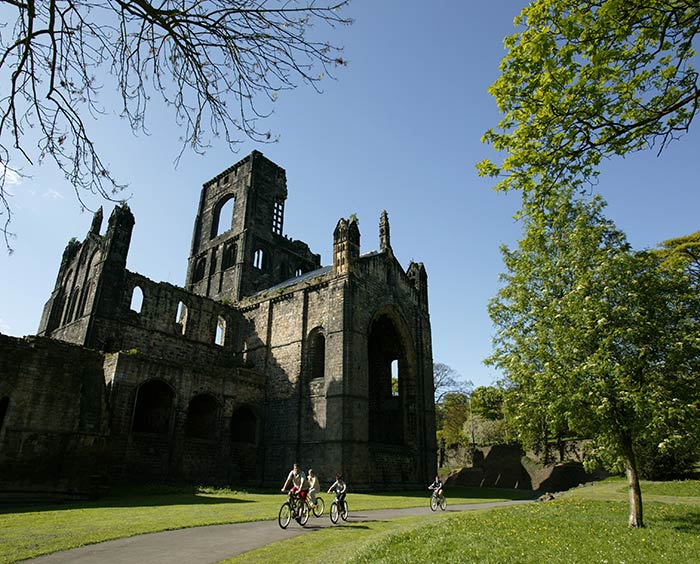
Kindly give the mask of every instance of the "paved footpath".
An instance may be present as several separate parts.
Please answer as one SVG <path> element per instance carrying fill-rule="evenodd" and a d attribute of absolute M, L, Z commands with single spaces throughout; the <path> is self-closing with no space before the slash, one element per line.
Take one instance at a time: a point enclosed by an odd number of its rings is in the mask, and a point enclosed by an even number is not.
<path fill-rule="evenodd" d="M 293 520 L 285 531 L 279 527 L 276 520 L 189 528 L 146 534 L 89 545 L 25 561 L 37 564 L 215 564 L 223 560 L 277 541 L 295 537 L 310 531 L 333 526 L 325 513 L 320 519 L 311 516 L 305 527 L 301 527 Z M 427 507 L 353 512 L 351 507 L 348 523 L 353 523 L 391 519 L 430 514 L 431 510 Z M 447 513 L 531 503 L 530 499 L 501 502 L 448 506 Z"/>

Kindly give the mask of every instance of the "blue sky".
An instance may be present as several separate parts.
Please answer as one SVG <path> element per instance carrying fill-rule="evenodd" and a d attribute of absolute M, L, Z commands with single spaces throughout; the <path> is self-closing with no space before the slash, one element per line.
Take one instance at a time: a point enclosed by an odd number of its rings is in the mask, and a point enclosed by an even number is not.
<path fill-rule="evenodd" d="M 129 205 L 137 219 L 127 267 L 152 279 L 183 285 L 194 219 L 202 183 L 256 149 L 287 170 L 289 196 L 285 208 L 285 234 L 306 241 L 326 265 L 331 263 L 332 232 L 339 217 L 359 216 L 363 253 L 378 248 L 378 221 L 383 208 L 389 212 L 393 250 L 405 268 L 411 260 L 424 262 L 428 273 L 434 361 L 447 364 L 476 385 L 490 385 L 499 375 L 481 363 L 490 352 L 492 327 L 486 311 L 488 300 L 495 295 L 502 266 L 499 245 L 515 245 L 520 236 L 519 225 L 513 219 L 520 197 L 494 193 L 490 181 L 478 178 L 474 164 L 493 153 L 479 138 L 500 119 L 487 87 L 498 77 L 498 65 L 504 54 L 502 39 L 514 31 L 513 20 L 526 1 L 465 2 L 461 0 L 354 0 L 348 12 L 356 24 L 326 34 L 344 47 L 349 66 L 336 72 L 338 81 L 326 80 L 322 96 L 305 87 L 281 95 L 265 126 L 281 136 L 277 144 L 261 145 L 246 140 L 235 155 L 223 146 L 214 146 L 202 156 L 186 152 L 176 169 L 173 162 L 180 149 L 179 132 L 169 111 L 153 102 L 147 124 L 150 135 L 133 136 L 125 122 L 112 113 L 91 124 L 102 156 L 118 179 L 128 183 Z M 45 301 L 53 289 L 64 246 L 72 236 L 82 240 L 90 227 L 91 213 L 82 213 L 71 187 L 49 163 L 26 171 L 33 177 L 11 187 L 15 254 L 0 253 L 0 332 L 18 336 L 36 333 Z M 688 136 L 672 144 L 660 157 L 649 151 L 605 163 L 598 188 L 609 203 L 607 212 L 637 248 L 652 247 L 662 240 L 699 230 L 700 192 L 696 173 L 700 150 L 699 125 Z M 108 216 L 112 206 L 92 196 L 85 202 L 94 209 L 103 204 Z"/>

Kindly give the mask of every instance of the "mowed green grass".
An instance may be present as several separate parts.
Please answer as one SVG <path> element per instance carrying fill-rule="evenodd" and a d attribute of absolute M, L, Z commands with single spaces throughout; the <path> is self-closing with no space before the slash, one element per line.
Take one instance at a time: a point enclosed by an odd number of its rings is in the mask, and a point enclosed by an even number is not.
<path fill-rule="evenodd" d="M 633 530 L 627 527 L 628 508 L 626 484 L 618 479 L 611 479 L 595 485 L 576 489 L 550 502 L 448 515 L 440 513 L 423 517 L 379 522 L 350 523 L 270 545 L 226 561 L 226 564 L 258 564 L 282 560 L 314 564 L 331 561 L 337 564 L 387 563 L 506 564 L 577 563 L 626 564 L 654 563 L 693 564 L 700 562 L 700 481 L 643 483 L 646 528 Z"/>
<path fill-rule="evenodd" d="M 14 507 L 0 507 L 0 563 L 7 563 L 84 545 L 143 533 L 206 525 L 275 519 L 285 496 L 280 493 L 201 488 L 185 490 L 159 488 L 155 490 L 137 489 L 118 492 L 96 501 L 72 504 Z M 428 504 L 428 490 L 424 492 L 398 492 L 382 494 L 368 494 L 350 493 L 351 510 L 361 510 L 414 507 Z M 463 488 L 452 491 L 450 503 L 473 503 L 522 498 L 528 494 L 494 489 Z M 330 503 L 332 495 L 325 495 L 326 502 Z"/>

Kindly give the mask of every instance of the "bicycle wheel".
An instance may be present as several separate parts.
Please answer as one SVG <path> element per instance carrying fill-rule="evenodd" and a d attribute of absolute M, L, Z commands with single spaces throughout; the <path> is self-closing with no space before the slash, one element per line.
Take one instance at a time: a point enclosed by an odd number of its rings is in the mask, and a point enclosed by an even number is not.
<path fill-rule="evenodd" d="M 432 511 L 436 511 L 438 504 L 438 502 L 435 496 L 433 494 L 430 499 L 430 507 Z"/>
<path fill-rule="evenodd" d="M 343 520 L 347 522 L 348 516 L 348 506 L 347 501 L 343 501 L 343 506 L 342 510 L 340 514 Z"/>
<path fill-rule="evenodd" d="M 443 497 L 442 497 L 439 504 L 441 510 L 445 511 L 446 509 L 446 499 Z"/>
<path fill-rule="evenodd" d="M 338 505 L 337 501 L 334 500 L 331 505 L 330 510 L 330 519 L 333 524 L 337 524 L 339 516 Z"/>
<path fill-rule="evenodd" d="M 300 514 L 299 519 L 298 521 L 300 525 L 304 526 L 308 521 L 310 514 L 310 510 L 307 504 L 303 503 L 300 510 Z"/>
<path fill-rule="evenodd" d="M 316 518 L 320 517 L 323 515 L 325 508 L 325 504 L 323 498 L 319 497 L 316 497 L 316 504 L 313 508 L 313 513 Z"/>
<path fill-rule="evenodd" d="M 279 525 L 282 529 L 286 529 L 289 524 L 291 520 L 292 514 L 292 509 L 289 503 L 285 502 L 281 507 L 279 511 L 278 517 L 278 521 Z"/>

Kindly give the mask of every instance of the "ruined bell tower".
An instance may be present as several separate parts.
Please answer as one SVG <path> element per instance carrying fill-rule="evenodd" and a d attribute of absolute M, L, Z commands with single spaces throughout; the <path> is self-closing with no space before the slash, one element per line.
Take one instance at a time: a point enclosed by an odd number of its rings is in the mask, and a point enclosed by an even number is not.
<path fill-rule="evenodd" d="M 276 284 L 320 267 L 320 256 L 311 252 L 307 244 L 283 236 L 284 208 L 287 192 L 285 170 L 266 158 L 259 151 L 253 151 L 250 155 L 222 172 L 203 185 L 199 207 L 195 222 L 185 287 L 196 294 L 214 299 L 234 302 Z"/>

